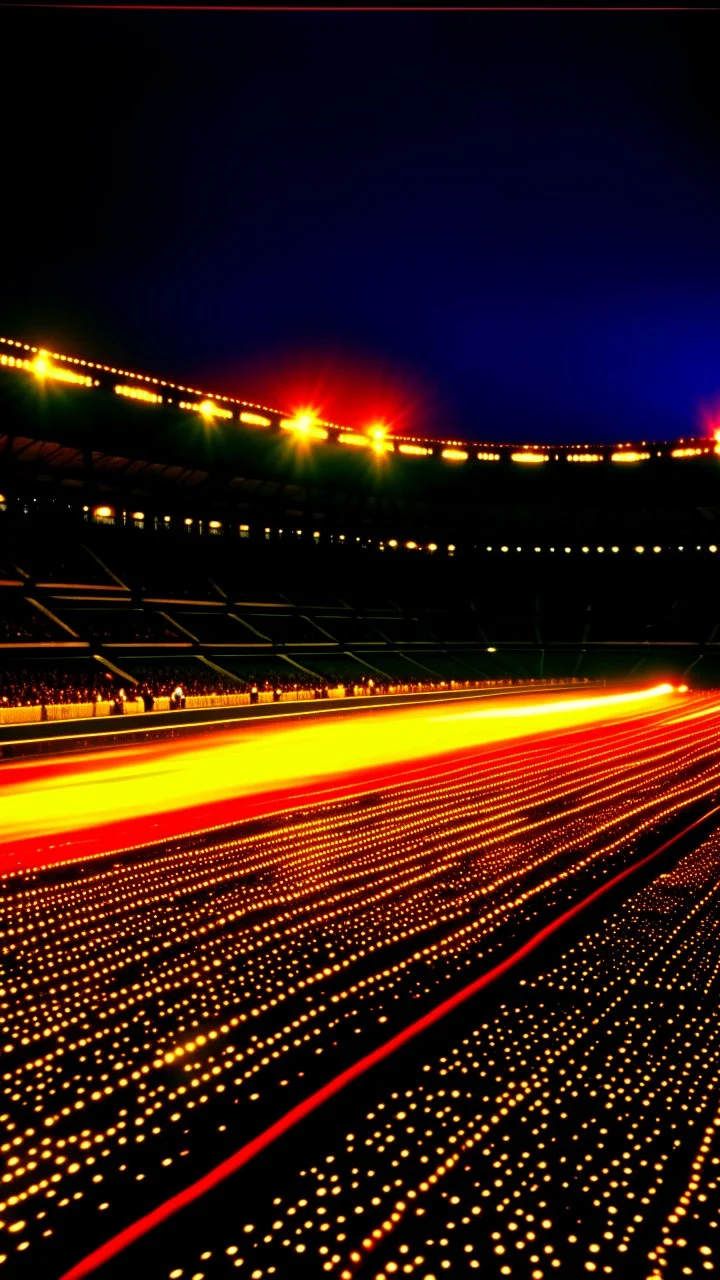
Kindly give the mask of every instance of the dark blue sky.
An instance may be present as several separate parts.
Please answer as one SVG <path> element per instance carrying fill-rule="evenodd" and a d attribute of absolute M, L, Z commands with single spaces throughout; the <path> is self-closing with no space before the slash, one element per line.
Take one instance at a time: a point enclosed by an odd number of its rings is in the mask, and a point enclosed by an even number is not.
<path fill-rule="evenodd" d="M 718 13 L 632 14 L 113 13 L 0 10 L 0 35 L 13 70 L 0 85 L 7 187 L 3 203 L 5 277 L 0 306 L 4 333 L 284 407 L 310 402 L 331 419 L 359 425 L 382 416 L 409 430 L 488 439 L 619 440 L 683 435 L 697 429 L 702 406 L 720 404 L 720 125 L 716 86 L 720 25 Z"/>

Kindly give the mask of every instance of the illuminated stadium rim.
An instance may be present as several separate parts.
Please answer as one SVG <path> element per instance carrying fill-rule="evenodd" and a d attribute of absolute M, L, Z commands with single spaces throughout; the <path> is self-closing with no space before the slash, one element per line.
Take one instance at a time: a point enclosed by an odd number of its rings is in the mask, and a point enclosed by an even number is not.
<path fill-rule="evenodd" d="M 283 411 L 221 394 L 209 393 L 161 379 L 67 355 L 0 336 L 0 366 L 85 388 L 110 390 L 121 397 L 145 404 L 169 404 L 183 411 L 198 412 L 208 423 L 217 420 L 233 421 L 243 428 L 273 428 L 287 431 L 303 442 L 328 442 L 354 447 L 382 456 L 397 452 L 408 458 L 437 457 L 453 465 L 475 461 L 486 465 L 506 460 L 530 470 L 547 463 L 566 462 L 572 464 L 641 464 L 655 458 L 687 459 L 720 454 L 720 432 L 716 438 L 692 436 L 669 442 L 624 442 L 611 445 L 567 444 L 556 445 L 500 444 L 481 444 L 453 439 L 434 439 L 409 435 L 395 436 L 379 423 L 364 431 L 325 421 L 307 411 L 289 417 Z M 193 399 L 177 399 L 175 392 Z M 110 381 L 125 378 L 129 383 Z"/>
<path fill-rule="evenodd" d="M 628 880 L 636 877 L 689 835 L 720 814 L 720 806 L 715 805 L 643 857 L 628 866 L 543 926 L 521 946 L 498 963 L 337 1075 L 204 1175 L 113 1236 L 65 1272 L 60 1280 L 83 1280 L 175 1214 L 198 1200 L 248 1164 L 257 1156 L 336 1095 L 481 992 L 515 969 L 546 942 Z"/>

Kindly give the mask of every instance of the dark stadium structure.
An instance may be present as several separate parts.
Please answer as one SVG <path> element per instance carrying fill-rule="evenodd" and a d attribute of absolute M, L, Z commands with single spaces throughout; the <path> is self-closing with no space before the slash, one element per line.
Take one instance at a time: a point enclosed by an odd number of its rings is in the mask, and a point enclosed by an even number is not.
<path fill-rule="evenodd" d="M 717 600 L 719 490 L 717 446 L 709 439 L 607 446 L 472 445 L 455 439 L 396 438 L 381 426 L 362 434 L 295 412 L 291 415 L 2 339 L 0 343 L 1 458 L 0 629 L 5 684 L 26 700 L 34 686 L 83 684 L 91 696 L 110 672 L 128 683 L 226 690 L 282 680 L 309 685 L 347 681 L 686 677 L 695 686 L 713 686 L 720 673 L 720 611 Z"/>
<path fill-rule="evenodd" d="M 435 440 L 396 435 L 383 423 L 351 431 L 291 404 L 283 412 L 5 340 L 0 340 L 0 932 L 3 952 L 0 1273 L 18 1280 L 326 1280 L 437 1280 L 444 1274 L 547 1280 L 556 1273 L 670 1280 L 716 1270 L 720 1161 L 720 759 L 720 608 L 717 597 L 720 446 L 711 438 L 604 446 L 471 445 L 444 427 Z"/>

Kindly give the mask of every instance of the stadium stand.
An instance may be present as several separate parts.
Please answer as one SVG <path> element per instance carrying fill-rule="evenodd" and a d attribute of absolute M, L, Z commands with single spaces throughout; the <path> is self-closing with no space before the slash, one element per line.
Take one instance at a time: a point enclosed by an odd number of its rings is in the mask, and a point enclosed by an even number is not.
<path fill-rule="evenodd" d="M 593 449 L 596 465 L 573 465 L 587 446 L 553 447 L 542 466 L 517 466 L 525 446 L 462 446 L 467 458 L 444 459 L 442 441 L 413 441 L 422 458 L 405 453 L 401 437 L 366 449 L 346 449 L 330 423 L 327 441 L 308 443 L 279 427 L 279 411 L 265 410 L 262 428 L 244 423 L 242 402 L 186 392 L 181 411 L 178 388 L 54 354 L 37 375 L 38 350 L 2 339 L 0 343 L 0 456 L 4 462 L 0 509 L 0 685 L 4 699 L 24 702 L 33 690 L 85 702 L 110 687 L 146 685 L 161 697 L 179 682 L 199 696 L 238 690 L 347 686 L 552 679 L 645 681 L 665 675 L 712 687 L 720 675 L 720 608 L 717 603 L 717 452 L 712 439 Z"/>

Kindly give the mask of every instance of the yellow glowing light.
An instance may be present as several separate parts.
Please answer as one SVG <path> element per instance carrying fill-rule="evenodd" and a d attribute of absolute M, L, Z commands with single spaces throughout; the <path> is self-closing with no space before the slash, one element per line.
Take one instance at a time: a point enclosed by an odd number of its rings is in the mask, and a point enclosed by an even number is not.
<path fill-rule="evenodd" d="M 416 549 L 418 544 L 414 541 L 410 540 L 411 541 L 407 541 L 405 545 L 407 549 Z"/>
<path fill-rule="evenodd" d="M 388 542 L 388 546 L 392 548 L 396 548 L 398 545 L 398 541 L 395 539 L 390 539 Z"/>
<path fill-rule="evenodd" d="M 205 399 L 199 406 L 199 411 L 202 416 L 207 419 L 211 419 L 217 417 L 228 419 L 232 418 L 232 411 L 216 406 L 210 399 Z"/>
<path fill-rule="evenodd" d="M 455 544 L 449 544 L 447 549 L 450 554 L 451 552 L 451 554 L 455 552 L 456 548 Z"/>
<path fill-rule="evenodd" d="M 384 441 L 387 435 L 387 430 L 382 424 L 375 424 L 368 429 L 368 434 L 373 441 L 378 442 Z"/>
<path fill-rule="evenodd" d="M 209 520 L 209 527 L 214 529 L 218 529 L 222 527 L 221 522 L 217 520 Z"/>
<path fill-rule="evenodd" d="M 601 462 L 603 459 L 601 454 L 593 453 L 572 453 L 567 455 L 567 461 L 572 463 L 597 462 Z"/>
<path fill-rule="evenodd" d="M 329 434 L 326 429 L 318 425 L 310 413 L 302 413 L 291 419 L 282 419 L 279 424 L 281 429 L 291 431 L 301 438 L 326 440 Z"/>
<path fill-rule="evenodd" d="M 512 706 L 494 707 L 437 717 L 436 722 L 451 721 L 458 718 L 467 719 L 501 719 L 546 716 L 559 717 L 568 712 L 591 711 L 601 711 L 606 708 L 625 706 L 633 706 L 649 700 L 658 699 L 674 692 L 674 686 L 667 681 L 649 689 L 624 693 L 533 703 L 526 706 Z"/>
<path fill-rule="evenodd" d="M 188 517 L 184 519 L 184 524 L 187 526 L 191 526 L 193 523 L 193 519 Z"/>
<path fill-rule="evenodd" d="M 611 454 L 611 461 L 618 463 L 635 463 L 650 459 L 650 452 L 634 451 L 616 451 Z"/>
<path fill-rule="evenodd" d="M 466 461 L 469 455 L 468 455 L 467 451 L 453 448 L 447 448 L 442 450 L 441 457 L 447 460 L 456 461 Z"/>
<path fill-rule="evenodd" d="M 132 513 L 132 519 L 140 521 L 140 520 L 144 520 L 144 512 L 140 511 L 136 511 Z"/>
<path fill-rule="evenodd" d="M 366 447 L 370 446 L 372 442 L 366 436 L 353 432 L 341 432 L 338 436 L 339 443 L 359 447 Z"/>
<path fill-rule="evenodd" d="M 398 452 L 411 456 L 428 456 L 432 451 L 430 448 L 413 444 L 398 444 Z"/>
<path fill-rule="evenodd" d="M 518 463 L 540 464 L 549 460 L 549 454 L 530 451 L 520 451 L 511 454 L 511 461 Z"/>
<path fill-rule="evenodd" d="M 694 448 L 686 447 L 684 448 L 676 448 L 672 450 L 670 456 L 673 458 L 683 458 L 695 456 L 702 454 L 703 450 L 700 448 Z"/>
<path fill-rule="evenodd" d="M 151 392 L 141 388 L 120 384 L 114 386 L 115 394 L 138 401 L 157 404 L 162 402 L 162 396 Z"/>
<path fill-rule="evenodd" d="M 481 451 L 476 454 L 478 461 L 489 461 L 493 462 L 501 460 L 501 456 L 499 453 L 486 451 Z"/>
<path fill-rule="evenodd" d="M 112 517 L 114 513 L 113 509 L 108 506 L 97 506 L 94 510 L 93 514 L 97 517 L 104 518 Z"/>
<path fill-rule="evenodd" d="M 261 415 L 250 412 L 241 412 L 238 419 L 243 423 L 250 425 L 265 426 L 271 426 L 271 419 Z"/>
<path fill-rule="evenodd" d="M 427 548 L 429 552 L 434 552 L 438 549 L 437 544 L 433 543 L 429 543 Z"/>
<path fill-rule="evenodd" d="M 91 387 L 94 383 L 91 376 L 83 375 L 62 367 L 53 366 L 50 361 L 49 354 L 41 349 L 31 366 L 32 372 L 40 379 L 48 378 L 73 384 Z"/>

